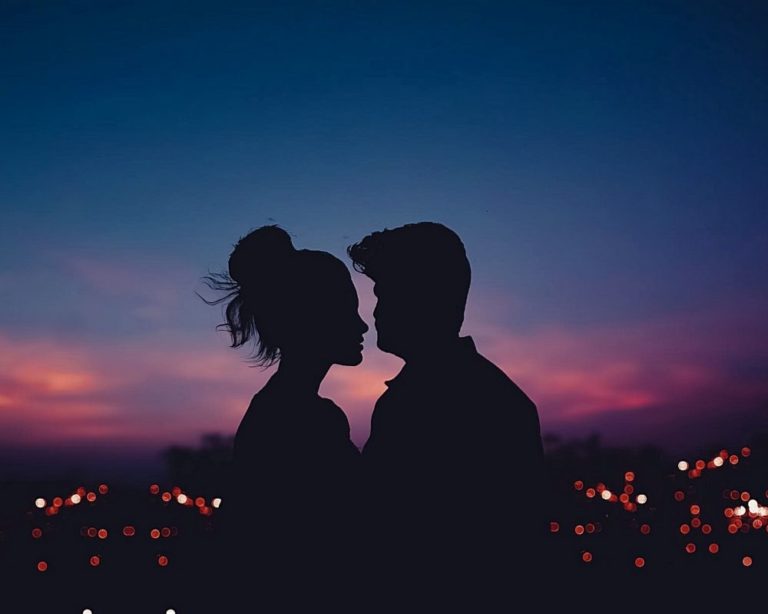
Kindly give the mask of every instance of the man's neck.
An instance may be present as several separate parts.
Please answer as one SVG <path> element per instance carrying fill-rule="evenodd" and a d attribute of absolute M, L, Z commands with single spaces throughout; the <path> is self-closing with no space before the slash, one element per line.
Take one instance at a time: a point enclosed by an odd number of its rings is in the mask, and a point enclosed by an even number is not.
<path fill-rule="evenodd" d="M 433 340 L 416 349 L 406 357 L 404 359 L 406 364 L 412 367 L 419 368 L 424 365 L 430 365 L 448 360 L 458 352 L 459 352 L 462 346 L 461 339 L 458 334 L 454 336 Z"/>

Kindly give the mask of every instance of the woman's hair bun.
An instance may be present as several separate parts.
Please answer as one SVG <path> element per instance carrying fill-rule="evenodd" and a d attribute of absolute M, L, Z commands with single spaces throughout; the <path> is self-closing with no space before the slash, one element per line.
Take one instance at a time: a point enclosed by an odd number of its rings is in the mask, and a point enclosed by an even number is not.
<path fill-rule="evenodd" d="M 239 240 L 229 258 L 229 276 L 241 286 L 253 280 L 263 278 L 266 271 L 278 271 L 283 269 L 293 255 L 297 252 L 288 233 L 277 225 L 268 225 L 254 230 Z"/>

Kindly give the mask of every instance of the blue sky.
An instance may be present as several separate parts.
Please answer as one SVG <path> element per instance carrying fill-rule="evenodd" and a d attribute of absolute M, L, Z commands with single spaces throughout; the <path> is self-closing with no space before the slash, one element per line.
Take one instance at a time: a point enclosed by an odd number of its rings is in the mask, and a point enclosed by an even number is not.
<path fill-rule="evenodd" d="M 9 365 L 29 355 L 28 370 L 65 369 L 69 351 L 74 370 L 104 381 L 110 356 L 126 369 L 157 353 L 158 368 L 107 392 L 89 420 L 87 442 L 108 446 L 118 436 L 129 448 L 141 438 L 132 427 L 149 418 L 135 407 L 156 407 L 164 427 L 154 446 L 210 430 L 231 431 L 264 376 L 249 369 L 212 329 L 220 315 L 193 296 L 201 275 L 224 267 L 231 245 L 251 228 L 275 221 L 292 233 L 296 246 L 327 250 L 344 259 L 344 247 L 373 230 L 426 219 L 443 222 L 463 236 L 474 270 L 466 332 L 537 401 L 545 430 L 577 434 L 598 429 L 621 441 L 669 430 L 665 443 L 677 441 L 699 409 L 713 417 L 725 406 L 752 416 L 768 402 L 767 372 L 768 168 L 768 9 L 763 3 L 685 2 L 400 3 L 4 2 L 0 8 L 0 193 L 4 222 L 0 227 L 0 335 Z M 379 354 L 371 331 L 360 372 L 339 369 L 330 391 L 347 412 L 358 443 L 363 443 L 377 379 L 397 371 L 398 362 Z M 62 399 L 24 396 L 25 376 L 7 374 L 0 382 L 0 418 L 7 433 L 31 446 L 80 439 L 63 435 L 41 429 L 50 404 Z M 199 357 L 200 370 L 221 354 L 229 357 L 214 388 L 232 395 L 230 410 L 216 410 L 214 391 L 205 408 L 175 413 L 193 389 L 200 397 L 200 373 L 163 371 L 176 353 Z M 720 429 L 714 417 L 697 429 L 703 439 Z M 371 309 L 370 286 L 359 278 L 364 311 Z M 97 392 L 85 386 L 76 402 L 92 403 Z M 627 367 L 607 385 L 606 374 L 619 363 Z M 599 385 L 614 393 L 594 396 Z"/>

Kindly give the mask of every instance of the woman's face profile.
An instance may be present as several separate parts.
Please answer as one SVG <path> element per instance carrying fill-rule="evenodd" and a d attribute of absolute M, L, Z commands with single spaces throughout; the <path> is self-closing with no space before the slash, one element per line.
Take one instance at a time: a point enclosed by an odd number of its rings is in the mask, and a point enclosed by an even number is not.
<path fill-rule="evenodd" d="M 302 321 L 295 341 L 304 347 L 305 352 L 334 364 L 353 366 L 362 363 L 363 335 L 369 329 L 358 313 L 359 300 L 350 275 L 344 264 L 338 261 L 338 265 L 328 269 L 312 281 L 304 298 L 305 304 L 300 306 L 298 312 Z"/>

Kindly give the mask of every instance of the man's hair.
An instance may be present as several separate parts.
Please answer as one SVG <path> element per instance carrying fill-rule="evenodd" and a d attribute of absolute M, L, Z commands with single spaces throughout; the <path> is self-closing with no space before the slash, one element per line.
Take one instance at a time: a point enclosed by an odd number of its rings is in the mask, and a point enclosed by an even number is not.
<path fill-rule="evenodd" d="M 430 222 L 420 222 L 375 232 L 365 237 L 359 242 L 348 247 L 347 251 L 356 270 L 375 281 L 386 278 L 388 285 L 402 279 L 403 285 L 418 283 L 418 287 L 435 295 L 461 324 L 471 279 L 471 271 L 463 243 L 457 234 L 442 224 Z"/>

